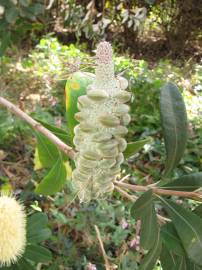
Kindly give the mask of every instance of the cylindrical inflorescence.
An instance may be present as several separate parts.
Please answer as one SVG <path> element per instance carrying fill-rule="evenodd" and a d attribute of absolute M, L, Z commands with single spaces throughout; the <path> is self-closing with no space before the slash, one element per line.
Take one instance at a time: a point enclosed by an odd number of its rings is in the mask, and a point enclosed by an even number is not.
<path fill-rule="evenodd" d="M 124 138 L 128 131 L 125 126 L 130 122 L 129 106 L 124 103 L 130 102 L 131 94 L 125 91 L 128 85 L 127 79 L 120 77 L 115 77 L 114 72 L 114 64 L 112 58 L 112 46 L 107 42 L 102 42 L 97 46 L 96 57 L 96 74 L 94 82 L 87 88 L 87 94 L 78 98 L 78 107 L 79 111 L 74 117 L 80 122 L 75 128 L 74 144 L 78 152 L 75 160 L 76 168 L 73 172 L 72 176 L 73 182 L 73 186 L 77 191 L 81 202 L 85 202 L 102 197 L 108 192 L 113 191 L 113 181 L 120 172 L 120 166 L 124 160 L 123 152 L 126 148 L 127 144 Z"/>

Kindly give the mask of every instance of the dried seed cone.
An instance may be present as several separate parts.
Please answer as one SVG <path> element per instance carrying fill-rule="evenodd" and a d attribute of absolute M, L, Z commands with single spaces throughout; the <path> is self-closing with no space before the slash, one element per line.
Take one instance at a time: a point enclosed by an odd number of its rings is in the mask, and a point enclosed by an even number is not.
<path fill-rule="evenodd" d="M 112 50 L 111 45 L 107 42 L 102 42 L 98 45 L 96 54 L 97 64 L 95 72 L 96 74 L 94 82 L 87 88 L 87 95 L 80 97 L 78 101 L 78 109 L 80 110 L 75 117 L 81 123 L 75 127 L 75 132 L 74 143 L 78 152 L 76 159 L 76 168 L 73 172 L 73 187 L 77 190 L 80 201 L 85 202 L 102 197 L 108 192 L 113 191 L 113 181 L 120 172 L 120 166 L 124 160 L 122 152 L 126 149 L 127 143 L 123 137 L 127 132 L 126 126 L 130 121 L 129 110 L 129 106 L 124 104 L 130 100 L 130 93 L 125 90 L 128 84 L 126 79 L 121 77 L 117 79 L 114 75 L 114 64 L 112 58 Z"/>
<path fill-rule="evenodd" d="M 22 255 L 24 251 L 26 243 L 26 217 L 24 211 L 24 207 L 18 202 L 17 202 L 15 198 L 4 195 L 1 195 L 0 198 L 0 267 L 5 266 L 9 266 L 17 261 Z"/>

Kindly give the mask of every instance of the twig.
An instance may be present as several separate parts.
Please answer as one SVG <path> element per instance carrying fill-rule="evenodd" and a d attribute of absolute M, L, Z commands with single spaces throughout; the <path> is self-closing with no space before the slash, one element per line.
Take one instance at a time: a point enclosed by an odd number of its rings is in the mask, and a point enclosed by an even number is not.
<path fill-rule="evenodd" d="M 120 194 L 121 192 L 121 196 L 122 195 L 131 201 L 134 201 L 138 199 L 138 197 L 137 196 L 128 194 L 128 193 L 121 188 L 115 185 L 114 187 Z"/>
<path fill-rule="evenodd" d="M 133 202 L 135 202 L 138 198 L 137 196 L 128 194 L 128 193 L 121 188 L 116 185 L 113 187 L 124 197 Z M 157 217 L 160 223 L 165 224 L 166 222 L 170 222 L 171 220 L 158 214 L 157 213 Z"/>
<path fill-rule="evenodd" d="M 135 191 L 148 191 L 150 188 L 156 194 L 161 195 L 172 196 L 176 196 L 188 198 L 199 201 L 202 201 L 202 195 L 195 192 L 177 191 L 173 190 L 163 189 L 155 187 L 150 186 L 150 187 L 145 186 L 135 185 L 125 183 L 117 181 L 113 182 L 118 186 L 121 187 Z"/>
<path fill-rule="evenodd" d="M 127 175 L 123 177 L 123 178 L 119 180 L 119 182 L 123 182 L 127 179 L 129 178 L 130 174 Z"/>
<path fill-rule="evenodd" d="M 94 225 L 94 226 L 96 233 L 97 238 L 99 242 L 103 257 L 105 262 L 105 266 L 106 270 L 110 270 L 111 269 L 108 259 L 107 255 L 105 251 L 103 243 L 101 237 L 100 232 L 97 226 L 98 225 Z"/>
<path fill-rule="evenodd" d="M 25 121 L 29 124 L 36 130 L 45 136 L 57 146 L 58 148 L 72 159 L 74 159 L 75 155 L 75 153 L 73 149 L 69 146 L 67 145 L 51 132 L 27 114 L 21 110 L 16 106 L 12 103 L 6 99 L 2 97 L 0 97 L 0 105 L 4 106 L 5 107 L 10 111 Z"/>

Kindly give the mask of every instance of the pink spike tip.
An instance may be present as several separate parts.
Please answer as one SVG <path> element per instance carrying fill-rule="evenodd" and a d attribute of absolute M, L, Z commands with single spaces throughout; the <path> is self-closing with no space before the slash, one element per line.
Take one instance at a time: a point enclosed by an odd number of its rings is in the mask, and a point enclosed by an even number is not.
<path fill-rule="evenodd" d="M 98 65 L 99 64 L 107 64 L 111 62 L 112 60 L 112 54 L 113 56 L 112 48 L 111 44 L 109 42 L 103 41 L 105 42 L 100 42 L 97 47 L 96 56 Z"/>

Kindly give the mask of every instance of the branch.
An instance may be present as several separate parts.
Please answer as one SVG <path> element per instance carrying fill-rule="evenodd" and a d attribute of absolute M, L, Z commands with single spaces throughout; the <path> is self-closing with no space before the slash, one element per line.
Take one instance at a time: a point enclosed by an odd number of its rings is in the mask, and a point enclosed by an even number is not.
<path fill-rule="evenodd" d="M 99 242 L 102 253 L 105 263 L 105 268 L 106 270 L 110 270 L 111 269 L 108 259 L 107 255 L 105 251 L 103 243 L 101 237 L 100 232 L 97 226 L 95 224 L 94 226 L 96 233 L 97 238 Z"/>
<path fill-rule="evenodd" d="M 196 192 L 177 191 L 173 190 L 162 189 L 160 188 L 150 186 L 150 187 L 145 186 L 135 185 L 125 183 L 118 181 L 113 182 L 118 186 L 124 188 L 129 189 L 135 191 L 148 191 L 150 188 L 156 194 L 161 195 L 172 196 L 176 196 L 188 198 L 198 201 L 202 201 L 202 195 Z"/>
<path fill-rule="evenodd" d="M 58 147 L 58 148 L 72 159 L 74 159 L 75 155 L 75 153 L 73 149 L 69 146 L 67 145 L 51 132 L 39 123 L 32 118 L 27 114 L 21 110 L 16 106 L 12 103 L 10 102 L 6 99 L 2 97 L 0 97 L 0 105 L 1 105 L 5 107 L 10 111 L 25 121 L 33 127 L 33 129 L 34 129 L 39 132 L 45 136 Z"/>
<path fill-rule="evenodd" d="M 117 185 L 114 185 L 114 188 L 124 197 L 133 202 L 135 202 L 138 198 L 137 196 L 128 194 L 128 193 L 121 188 Z M 158 214 L 157 213 L 157 217 L 160 223 L 165 224 L 166 222 L 170 222 L 171 220 Z"/>

